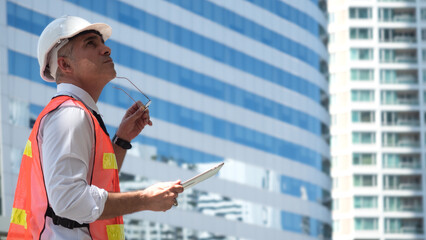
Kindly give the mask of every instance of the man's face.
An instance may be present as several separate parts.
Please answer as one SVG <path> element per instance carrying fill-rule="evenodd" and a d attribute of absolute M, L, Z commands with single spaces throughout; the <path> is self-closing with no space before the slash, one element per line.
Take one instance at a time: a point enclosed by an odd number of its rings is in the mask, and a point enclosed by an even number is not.
<path fill-rule="evenodd" d="M 101 36 L 95 33 L 90 32 L 74 38 L 72 54 L 70 63 L 72 67 L 74 77 L 83 84 L 83 86 L 90 88 L 96 88 L 100 87 L 101 89 L 111 80 L 116 77 L 116 72 L 114 68 L 114 64 L 112 58 L 110 57 L 111 49 L 105 45 Z"/>

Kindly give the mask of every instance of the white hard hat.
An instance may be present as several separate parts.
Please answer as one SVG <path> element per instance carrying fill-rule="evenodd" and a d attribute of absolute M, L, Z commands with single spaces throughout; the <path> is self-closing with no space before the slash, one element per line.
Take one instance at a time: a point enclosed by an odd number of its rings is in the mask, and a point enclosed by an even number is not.
<path fill-rule="evenodd" d="M 68 39 L 84 31 L 91 30 L 96 30 L 101 34 L 104 41 L 105 41 L 111 36 L 112 30 L 109 25 L 101 23 L 92 24 L 82 18 L 74 16 L 63 16 L 49 23 L 43 31 L 39 38 L 37 51 L 39 66 L 40 64 L 40 75 L 45 81 L 54 82 L 57 68 L 57 51 L 67 43 Z"/>

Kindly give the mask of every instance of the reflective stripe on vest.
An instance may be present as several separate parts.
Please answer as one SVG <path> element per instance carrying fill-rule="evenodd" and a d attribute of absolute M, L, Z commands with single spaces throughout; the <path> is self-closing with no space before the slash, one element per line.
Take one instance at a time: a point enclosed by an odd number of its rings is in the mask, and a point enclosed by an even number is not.
<path fill-rule="evenodd" d="M 125 239 L 124 232 L 124 225 L 122 224 L 115 224 L 111 225 L 107 225 L 106 227 L 107 229 L 108 240 L 123 240 Z"/>
<path fill-rule="evenodd" d="M 18 224 L 16 225 L 21 225 L 26 229 L 28 228 L 27 221 L 27 215 L 25 210 L 23 209 L 13 208 L 12 210 L 11 219 L 11 223 Z"/>
<path fill-rule="evenodd" d="M 89 109 L 86 108 L 83 103 L 68 96 L 60 96 L 52 99 L 39 115 L 24 149 L 13 206 L 10 226 L 7 239 L 39 239 L 45 227 L 45 214 L 47 209 L 48 203 L 40 160 L 37 138 L 41 119 L 49 113 L 61 106 L 64 102 L 69 101 L 73 104 L 83 109 L 91 118 L 93 123 L 95 136 L 95 155 L 93 165 L 93 169 L 90 181 L 90 185 L 94 185 L 109 192 L 120 192 L 116 158 L 114 152 L 111 141 Z M 117 217 L 111 219 L 103 220 L 99 220 L 89 224 L 89 231 L 92 238 L 97 240 L 104 239 L 112 240 L 119 239 L 124 239 L 123 217 Z"/>

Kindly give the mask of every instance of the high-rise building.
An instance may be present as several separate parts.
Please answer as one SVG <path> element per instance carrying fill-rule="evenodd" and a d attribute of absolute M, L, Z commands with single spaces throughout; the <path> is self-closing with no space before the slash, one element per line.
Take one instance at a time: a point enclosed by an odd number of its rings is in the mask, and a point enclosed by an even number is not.
<path fill-rule="evenodd" d="M 106 43 L 111 49 L 118 76 L 129 78 L 152 99 L 150 112 L 154 126 L 148 127 L 133 142 L 133 148 L 128 153 L 120 175 L 122 191 L 142 189 L 156 182 L 190 178 L 197 173 L 223 161 L 225 165 L 216 177 L 185 191 L 178 199 L 179 206 L 166 212 L 142 212 L 125 216 L 125 230 L 128 239 L 301 239 L 331 239 L 331 228 L 329 158 L 328 132 L 329 120 L 328 108 L 326 5 L 324 0 L 291 1 L 287 0 L 198 0 L 194 1 L 168 0 L 143 1 L 129 0 L 0 0 L 0 15 L 1 139 L 1 232 L 7 231 L 20 161 L 28 135 L 37 116 L 55 93 L 55 84 L 43 82 L 40 77 L 37 59 L 37 40 L 44 27 L 55 18 L 65 15 L 76 15 L 93 22 L 104 22 L 112 26 L 113 35 Z M 136 100 L 146 101 L 145 97 L 136 90 L 125 79 L 114 79 L 104 90 L 98 102 L 109 132 L 113 135 L 125 111 L 133 102 L 124 91 Z"/>
<path fill-rule="evenodd" d="M 333 239 L 345 240 L 362 239 L 380 240 L 407 239 L 426 239 L 424 218 L 425 202 L 425 135 L 426 119 L 425 114 L 426 90 L 426 0 L 374 0 L 366 1 L 344 0 L 333 0 L 328 2 L 329 22 L 331 145 L 333 190 Z"/>

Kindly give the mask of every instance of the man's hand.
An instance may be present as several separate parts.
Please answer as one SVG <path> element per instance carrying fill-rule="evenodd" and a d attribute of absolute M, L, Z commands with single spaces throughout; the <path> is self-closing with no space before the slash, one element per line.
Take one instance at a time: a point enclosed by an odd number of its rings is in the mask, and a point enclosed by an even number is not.
<path fill-rule="evenodd" d="M 146 125 L 152 126 L 152 123 L 150 119 L 149 113 L 149 109 L 145 109 L 145 106 L 139 101 L 135 103 L 128 109 L 121 122 L 116 133 L 118 137 L 119 137 L 130 142 L 132 140 L 141 132 Z"/>
<path fill-rule="evenodd" d="M 173 182 L 163 182 L 155 184 L 149 187 L 142 191 L 143 198 L 146 204 L 145 208 L 148 210 L 157 211 L 165 211 L 170 209 L 174 204 L 179 193 L 182 193 L 184 189 L 183 188 L 180 180 Z"/>
<path fill-rule="evenodd" d="M 180 180 L 173 182 L 164 182 L 155 184 L 149 187 L 144 190 L 122 193 L 109 192 L 102 215 L 100 216 L 99 220 L 107 219 L 132 213 L 146 210 L 155 211 L 165 211 L 170 209 L 173 205 L 180 192 L 181 194 L 184 190 Z"/>

